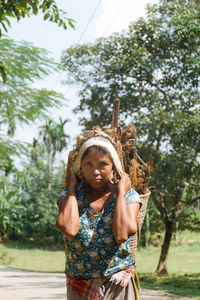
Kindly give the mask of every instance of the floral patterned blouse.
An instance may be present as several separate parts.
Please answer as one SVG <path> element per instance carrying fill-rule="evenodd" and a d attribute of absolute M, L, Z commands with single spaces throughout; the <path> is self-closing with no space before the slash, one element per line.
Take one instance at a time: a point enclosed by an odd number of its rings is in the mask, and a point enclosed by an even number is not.
<path fill-rule="evenodd" d="M 77 192 L 77 197 L 80 219 L 80 229 L 76 236 L 72 238 L 66 237 L 64 239 L 66 250 L 66 266 L 65 271 L 66 275 L 75 278 L 83 278 L 87 279 L 92 278 L 103 278 L 111 275 L 116 272 L 120 271 L 129 267 L 135 263 L 130 254 L 130 238 L 125 242 L 121 244 L 116 243 L 112 230 L 112 222 L 114 213 L 116 197 L 117 197 L 117 182 L 115 182 L 116 186 L 112 200 L 105 206 L 101 212 L 99 212 L 90 207 L 89 203 L 85 200 L 85 182 L 83 181 L 78 185 Z M 134 203 L 141 203 L 140 197 L 134 189 L 130 189 L 126 196 L 127 205 Z M 60 193 L 59 198 L 67 198 L 67 190 L 63 189 Z"/>

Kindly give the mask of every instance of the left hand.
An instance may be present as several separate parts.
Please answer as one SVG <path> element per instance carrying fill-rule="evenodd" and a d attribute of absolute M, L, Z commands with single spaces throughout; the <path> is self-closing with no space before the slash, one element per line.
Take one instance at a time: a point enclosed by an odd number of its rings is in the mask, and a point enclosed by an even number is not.
<path fill-rule="evenodd" d="M 77 179 L 74 171 L 72 167 L 69 170 L 68 179 L 67 177 L 68 181 L 68 192 L 69 196 L 71 194 L 76 194 L 77 184 Z"/>
<path fill-rule="evenodd" d="M 131 183 L 129 175 L 127 173 L 123 173 L 123 174 L 118 184 L 118 189 L 117 187 L 118 193 L 118 194 L 121 193 L 125 193 L 125 194 L 129 191 L 131 187 Z"/>

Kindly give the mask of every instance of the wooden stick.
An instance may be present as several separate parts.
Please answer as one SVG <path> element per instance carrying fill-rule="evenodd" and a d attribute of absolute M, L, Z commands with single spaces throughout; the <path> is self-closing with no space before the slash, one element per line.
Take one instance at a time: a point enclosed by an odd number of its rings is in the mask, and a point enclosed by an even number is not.
<path fill-rule="evenodd" d="M 112 127 L 113 129 L 118 127 L 119 113 L 120 102 L 119 98 L 115 98 L 114 101 L 113 111 L 112 122 Z"/>
<path fill-rule="evenodd" d="M 140 157 L 136 152 L 137 159 L 146 167 L 147 167 L 147 165 Z"/>

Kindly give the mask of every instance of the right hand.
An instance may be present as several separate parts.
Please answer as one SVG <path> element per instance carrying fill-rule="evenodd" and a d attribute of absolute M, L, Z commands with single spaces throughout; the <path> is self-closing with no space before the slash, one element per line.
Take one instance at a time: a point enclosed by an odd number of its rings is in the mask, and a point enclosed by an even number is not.
<path fill-rule="evenodd" d="M 131 183 L 129 175 L 127 173 L 123 173 L 120 180 L 118 184 L 118 188 L 117 189 L 119 194 L 121 192 L 126 194 L 130 189 L 131 187 Z"/>
<path fill-rule="evenodd" d="M 68 191 L 69 195 L 71 193 L 74 193 L 72 194 L 76 193 L 77 185 L 77 180 L 76 175 L 72 167 L 69 170 L 68 179 L 67 177 L 68 187 Z"/>

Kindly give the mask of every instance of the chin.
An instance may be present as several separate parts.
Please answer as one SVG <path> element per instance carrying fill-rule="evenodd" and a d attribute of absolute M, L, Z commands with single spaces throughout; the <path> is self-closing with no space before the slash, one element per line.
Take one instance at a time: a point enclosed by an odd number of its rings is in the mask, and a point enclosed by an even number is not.
<path fill-rule="evenodd" d="M 89 186 L 92 186 L 93 188 L 97 188 L 105 186 L 107 182 L 105 181 L 100 180 L 98 181 L 87 182 L 91 185 Z"/>

